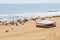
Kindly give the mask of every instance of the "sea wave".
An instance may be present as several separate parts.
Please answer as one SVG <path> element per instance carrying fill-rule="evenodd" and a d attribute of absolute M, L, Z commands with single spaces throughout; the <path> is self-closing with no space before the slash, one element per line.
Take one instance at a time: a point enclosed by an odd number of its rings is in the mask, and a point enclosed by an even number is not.
<path fill-rule="evenodd" d="M 0 21 L 5 20 L 12 20 L 21 19 L 22 17 L 26 17 L 27 19 L 34 18 L 39 16 L 40 17 L 45 17 L 49 16 L 47 17 L 55 16 L 59 16 L 60 14 L 60 12 L 38 12 L 40 13 L 36 12 L 34 13 L 23 13 L 11 14 L 0 14 Z"/>

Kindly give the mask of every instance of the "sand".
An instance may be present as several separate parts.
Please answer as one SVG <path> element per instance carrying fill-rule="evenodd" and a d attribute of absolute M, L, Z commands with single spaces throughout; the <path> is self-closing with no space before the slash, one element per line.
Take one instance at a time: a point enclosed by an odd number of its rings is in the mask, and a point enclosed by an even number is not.
<path fill-rule="evenodd" d="M 10 25 L 10 24 L 6 26 L 7 25 L 0 25 L 0 40 L 60 40 L 60 17 L 51 17 L 53 18 L 48 18 L 46 19 L 51 20 L 56 22 L 56 27 L 50 28 L 40 28 L 36 27 L 36 23 L 37 22 L 42 21 L 41 19 L 37 19 L 37 21 L 35 23 L 35 21 L 31 20 L 27 21 L 24 25 L 22 25 L 18 23 L 18 26 L 14 25 Z M 8 32 L 5 31 L 8 30 Z"/>

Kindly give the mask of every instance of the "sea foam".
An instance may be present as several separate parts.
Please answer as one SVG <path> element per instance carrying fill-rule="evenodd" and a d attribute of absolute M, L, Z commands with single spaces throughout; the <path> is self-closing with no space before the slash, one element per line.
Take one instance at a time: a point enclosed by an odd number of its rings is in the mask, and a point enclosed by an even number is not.
<path fill-rule="evenodd" d="M 60 12 L 38 12 L 40 13 L 37 12 L 33 13 L 23 13 L 11 14 L 0 14 L 0 21 L 3 21 L 8 20 L 6 21 L 11 20 L 21 19 L 22 17 L 26 17 L 27 19 L 34 18 L 39 16 L 40 17 L 47 17 L 56 16 L 60 16 Z"/>

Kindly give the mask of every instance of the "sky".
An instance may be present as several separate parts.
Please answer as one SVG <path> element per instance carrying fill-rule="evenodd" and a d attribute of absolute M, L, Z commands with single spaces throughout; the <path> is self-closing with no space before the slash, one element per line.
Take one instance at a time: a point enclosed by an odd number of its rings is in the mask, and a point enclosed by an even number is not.
<path fill-rule="evenodd" d="M 0 4 L 6 4 L 4 3 L 9 4 L 14 4 L 25 3 L 54 3 L 52 4 L 56 3 L 60 3 L 60 0 L 0 0 Z"/>

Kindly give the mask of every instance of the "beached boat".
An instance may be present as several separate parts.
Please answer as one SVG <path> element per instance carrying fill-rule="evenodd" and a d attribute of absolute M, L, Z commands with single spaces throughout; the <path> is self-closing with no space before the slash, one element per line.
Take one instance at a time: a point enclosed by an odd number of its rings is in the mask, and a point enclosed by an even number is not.
<path fill-rule="evenodd" d="M 52 27 L 56 27 L 56 22 L 45 20 L 41 21 L 43 22 L 37 22 L 36 25 L 38 27 L 48 28 Z"/>

